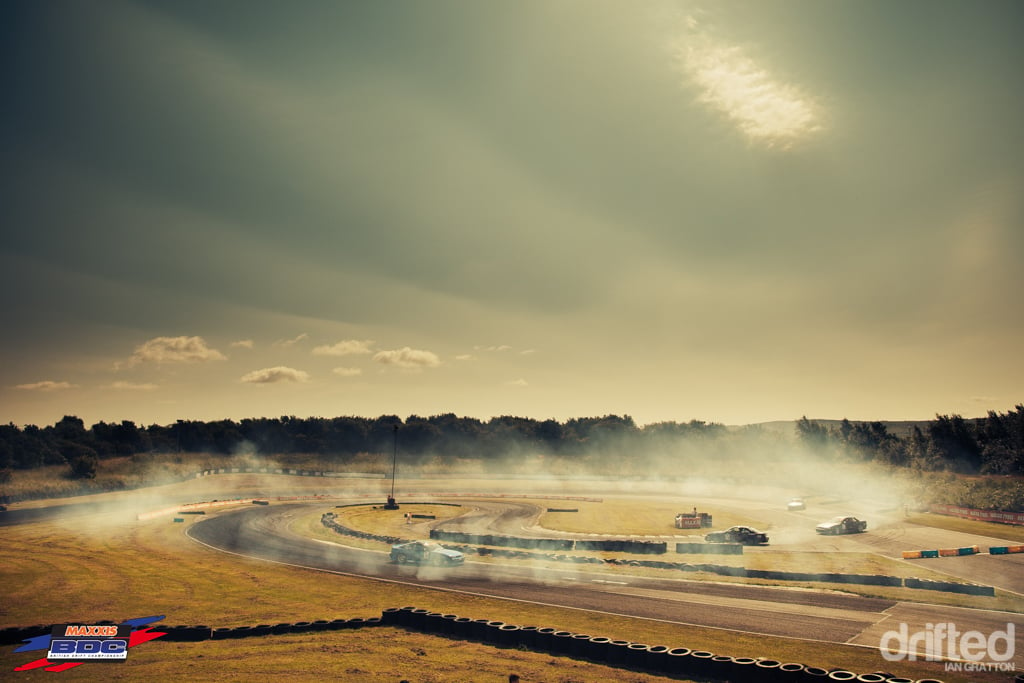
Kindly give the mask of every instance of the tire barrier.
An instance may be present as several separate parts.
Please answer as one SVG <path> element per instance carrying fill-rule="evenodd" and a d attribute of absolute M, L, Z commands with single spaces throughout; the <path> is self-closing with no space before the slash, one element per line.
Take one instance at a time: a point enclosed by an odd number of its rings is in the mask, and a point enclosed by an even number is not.
<path fill-rule="evenodd" d="M 789 683 L 843 681 L 856 681 L 864 683 L 898 683 L 902 680 L 878 672 L 859 675 L 843 669 L 826 669 L 795 663 L 784 663 L 770 658 L 736 657 L 661 645 L 653 645 L 571 632 L 550 627 L 522 626 L 495 620 L 477 619 L 451 614 L 443 614 L 408 606 L 384 609 L 377 623 L 437 635 L 472 640 L 502 648 L 525 649 L 600 663 L 608 666 L 660 675 L 695 677 L 712 681 L 742 680 L 752 683 Z"/>
<path fill-rule="evenodd" d="M 796 683 L 804 680 L 803 673 L 805 669 L 805 665 L 798 663 L 783 663 L 778 668 L 777 680 L 781 683 Z"/>
<path fill-rule="evenodd" d="M 159 629 L 167 633 L 162 639 L 166 641 L 179 642 L 198 642 L 212 639 L 212 628 L 204 625 L 192 626 L 183 626 L 162 627 Z"/>
<path fill-rule="evenodd" d="M 710 554 L 733 555 L 742 555 L 744 548 L 741 544 L 722 544 L 689 542 L 687 543 L 677 543 L 675 552 L 678 554 Z"/>
<path fill-rule="evenodd" d="M 52 631 L 52 625 L 38 625 L 27 627 L 8 627 L 0 630 L 0 645 L 20 645 L 23 641 Z"/>
<path fill-rule="evenodd" d="M 562 550 L 567 551 L 573 549 L 573 539 L 522 538 L 507 536 L 474 534 L 459 532 L 449 532 L 433 529 L 430 533 L 430 538 L 434 540 L 481 546 L 511 547 L 527 549 Z"/>
<path fill-rule="evenodd" d="M 981 596 L 993 597 L 995 593 L 994 587 L 971 584 L 964 584 L 958 583 L 928 580 L 909 577 L 903 580 L 904 587 Z"/>
<path fill-rule="evenodd" d="M 321 517 L 321 524 L 327 528 L 331 529 L 340 534 L 366 540 L 376 541 L 392 545 L 404 542 L 411 539 L 403 539 L 399 537 L 377 535 L 359 531 L 349 528 L 338 522 L 335 514 L 331 512 L 326 512 Z"/>
<path fill-rule="evenodd" d="M 460 532 L 452 532 L 434 529 L 429 532 L 432 540 L 477 546 L 486 546 L 502 548 L 518 548 L 532 550 L 618 552 L 633 554 L 665 554 L 667 550 L 667 542 L 623 540 L 584 540 L 520 537 L 497 535 L 485 535 Z"/>

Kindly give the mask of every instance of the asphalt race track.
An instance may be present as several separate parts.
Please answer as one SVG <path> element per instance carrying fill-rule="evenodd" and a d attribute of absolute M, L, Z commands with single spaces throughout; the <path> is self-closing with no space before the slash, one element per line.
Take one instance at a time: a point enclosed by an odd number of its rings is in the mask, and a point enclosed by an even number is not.
<path fill-rule="evenodd" d="M 556 570 L 472 562 L 456 568 L 423 568 L 389 565 L 386 553 L 353 549 L 341 545 L 303 537 L 288 530 L 291 519 L 325 506 L 321 505 L 276 505 L 247 508 L 210 515 L 190 527 L 188 533 L 197 542 L 238 555 L 388 582 L 399 582 L 438 589 L 667 622 L 834 643 L 859 644 L 876 649 L 880 635 L 902 621 L 908 623 L 910 631 L 923 630 L 926 625 L 954 621 L 959 629 L 990 633 L 1020 621 L 1019 614 L 884 600 L 831 592 L 591 573 L 578 569 Z M 1024 649 L 1024 632 L 1017 632 L 1016 647 Z"/>

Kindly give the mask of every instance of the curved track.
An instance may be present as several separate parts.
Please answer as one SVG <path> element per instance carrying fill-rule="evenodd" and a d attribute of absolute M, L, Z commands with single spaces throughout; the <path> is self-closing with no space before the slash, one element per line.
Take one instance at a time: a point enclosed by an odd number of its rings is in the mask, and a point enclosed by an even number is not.
<path fill-rule="evenodd" d="M 397 582 L 443 590 L 676 623 L 833 643 L 847 643 L 876 648 L 881 634 L 900 622 L 908 622 L 911 631 L 925 629 L 925 624 L 955 621 L 960 628 L 989 632 L 1006 628 L 1006 622 L 1020 619 L 1017 614 L 907 603 L 828 592 L 590 573 L 579 570 L 555 570 L 469 562 L 459 568 L 433 568 L 399 567 L 388 564 L 386 553 L 358 550 L 297 535 L 288 528 L 293 519 L 323 505 L 285 505 L 226 511 L 193 524 L 188 533 L 193 539 L 208 546 L 247 557 L 388 582 Z M 1024 632 L 1018 636 L 1018 647 L 1024 648 Z"/>

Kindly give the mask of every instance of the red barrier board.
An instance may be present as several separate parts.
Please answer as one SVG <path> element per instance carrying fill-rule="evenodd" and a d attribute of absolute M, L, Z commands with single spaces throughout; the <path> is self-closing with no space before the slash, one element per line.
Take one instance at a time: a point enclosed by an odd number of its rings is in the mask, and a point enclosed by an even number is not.
<path fill-rule="evenodd" d="M 950 505 L 932 505 L 929 512 L 979 521 L 984 521 L 1016 525 L 1024 525 L 1024 512 L 1009 512 L 974 509 Z"/>

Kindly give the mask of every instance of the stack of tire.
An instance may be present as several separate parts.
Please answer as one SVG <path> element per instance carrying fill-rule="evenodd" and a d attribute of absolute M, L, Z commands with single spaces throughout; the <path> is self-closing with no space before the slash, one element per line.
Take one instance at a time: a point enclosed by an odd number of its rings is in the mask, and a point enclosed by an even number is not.
<path fill-rule="evenodd" d="M 860 674 L 840 669 L 827 669 L 783 662 L 768 658 L 735 657 L 715 654 L 711 652 L 618 640 L 533 625 L 523 626 L 487 619 L 475 619 L 408 606 L 383 610 L 381 624 L 459 639 L 466 639 L 506 648 L 522 648 L 589 661 L 609 666 L 661 675 L 682 676 L 721 681 L 743 681 L 753 683 L 829 683 L 833 681 L 852 681 L 858 683 L 915 683 L 911 680 L 880 672 Z M 916 683 L 940 683 L 930 678 Z"/>

